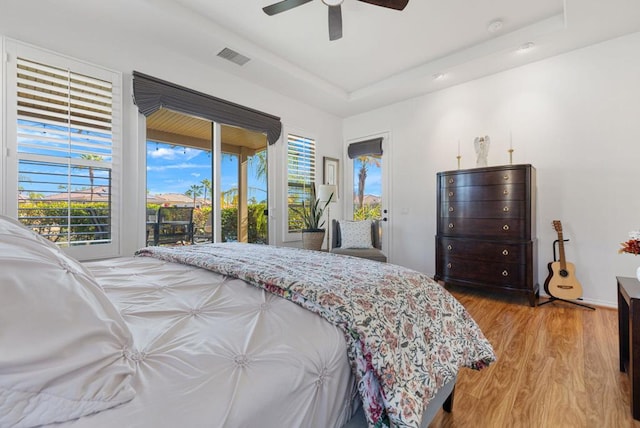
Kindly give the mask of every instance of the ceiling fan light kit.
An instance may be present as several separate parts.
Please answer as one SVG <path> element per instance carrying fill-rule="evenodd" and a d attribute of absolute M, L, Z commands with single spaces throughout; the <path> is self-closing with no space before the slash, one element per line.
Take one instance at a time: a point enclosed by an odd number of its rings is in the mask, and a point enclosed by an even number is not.
<path fill-rule="evenodd" d="M 342 38 L 342 22 L 341 5 L 344 0 L 321 0 L 328 8 L 328 17 L 329 39 L 332 41 Z M 270 5 L 263 8 L 263 11 L 270 16 L 295 8 L 313 0 L 284 0 Z M 369 4 L 396 10 L 403 10 L 407 5 L 409 0 L 356 0 Z"/>
<path fill-rule="evenodd" d="M 503 22 L 499 19 L 497 19 L 489 23 L 487 30 L 490 33 L 496 33 L 502 30 L 503 26 Z"/>

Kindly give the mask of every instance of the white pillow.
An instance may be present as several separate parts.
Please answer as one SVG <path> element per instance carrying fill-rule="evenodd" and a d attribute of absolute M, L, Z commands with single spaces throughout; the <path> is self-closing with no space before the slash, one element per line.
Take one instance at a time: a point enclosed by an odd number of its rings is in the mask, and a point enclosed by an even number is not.
<path fill-rule="evenodd" d="M 67 264 L 78 270 L 82 271 L 86 275 L 95 280 L 93 275 L 84 265 L 65 253 L 53 242 L 34 232 L 19 221 L 10 217 L 0 215 L 0 234 L 16 235 L 43 244 L 43 251 L 47 249 L 52 252 L 60 258 L 65 260 Z"/>
<path fill-rule="evenodd" d="M 133 348 L 133 341 L 130 331 L 119 313 L 91 275 L 87 273 L 82 265 L 53 246 L 43 243 L 41 239 L 15 221 L 0 216 L 0 426 L 28 427 L 66 421 L 107 409 L 131 400 L 135 393 L 131 385 L 131 378 L 134 374 L 134 364 L 125 358 L 126 351 Z"/>
<path fill-rule="evenodd" d="M 371 220 L 355 221 L 351 221 L 339 220 L 341 243 L 340 248 L 348 249 L 349 248 L 356 249 L 369 248 L 373 248 L 372 243 L 372 224 Z"/>

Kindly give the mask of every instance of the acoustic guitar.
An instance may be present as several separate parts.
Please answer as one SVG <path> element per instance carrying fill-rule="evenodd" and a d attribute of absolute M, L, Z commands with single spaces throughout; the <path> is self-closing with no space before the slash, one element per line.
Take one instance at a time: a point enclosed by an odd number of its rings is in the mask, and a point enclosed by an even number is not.
<path fill-rule="evenodd" d="M 559 255 L 559 261 L 555 261 L 548 264 L 549 275 L 545 281 L 544 288 L 547 293 L 553 297 L 560 299 L 566 299 L 571 300 L 580 298 L 583 292 L 582 287 L 576 278 L 575 273 L 575 266 L 571 263 L 567 262 L 565 258 L 564 244 L 562 226 L 560 220 L 554 220 L 553 225 L 558 235 Z"/>

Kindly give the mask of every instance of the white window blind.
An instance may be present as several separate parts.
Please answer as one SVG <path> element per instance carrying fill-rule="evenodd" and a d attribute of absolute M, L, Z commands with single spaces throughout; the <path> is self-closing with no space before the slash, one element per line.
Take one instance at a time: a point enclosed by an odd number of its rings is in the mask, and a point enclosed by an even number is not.
<path fill-rule="evenodd" d="M 15 143 L 8 145 L 16 151 L 14 170 L 17 174 L 17 212 L 19 221 L 62 247 L 82 247 L 83 256 L 90 258 L 91 247 L 111 247 L 114 242 L 114 155 L 119 138 L 114 135 L 120 132 L 117 112 L 120 108 L 119 75 L 96 67 L 95 77 L 91 72 L 94 67 L 79 62 L 76 71 L 72 60 L 45 52 L 40 59 L 36 49 L 17 48 L 10 69 L 11 76 L 9 89 L 15 104 L 8 107 L 8 115 L 14 126 Z M 21 51 L 37 53 L 23 55 Z M 94 251 L 96 257 L 103 251 Z"/>
<path fill-rule="evenodd" d="M 302 201 L 309 202 L 311 195 L 311 187 L 315 181 L 315 173 L 316 169 L 315 164 L 315 141 L 309 138 L 288 134 L 288 143 L 287 180 L 288 232 L 300 232 L 303 228 L 303 224 L 300 215 L 295 212 L 295 209 L 302 209 Z"/>

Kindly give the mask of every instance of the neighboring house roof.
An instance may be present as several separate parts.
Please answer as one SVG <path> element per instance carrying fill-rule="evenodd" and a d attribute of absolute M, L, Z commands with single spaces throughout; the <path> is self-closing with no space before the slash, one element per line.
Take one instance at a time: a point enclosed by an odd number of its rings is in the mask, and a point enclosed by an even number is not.
<path fill-rule="evenodd" d="M 175 193 L 167 193 L 165 194 L 151 194 L 147 195 L 147 203 L 170 206 L 193 206 L 193 198 L 183 194 Z M 89 189 L 79 191 L 58 193 L 47 196 L 43 199 L 52 201 L 69 199 L 75 201 L 88 201 L 92 200 L 91 193 Z M 93 194 L 93 201 L 97 202 L 108 201 L 109 197 L 109 188 L 105 187 L 95 187 Z M 211 205 L 210 200 L 205 200 L 202 198 L 196 198 L 196 206 Z"/>
<path fill-rule="evenodd" d="M 183 194 L 175 193 L 168 193 L 164 194 L 147 194 L 147 204 L 170 205 L 193 206 L 193 198 Z M 196 205 L 200 206 L 212 204 L 210 200 L 205 200 L 202 198 L 196 198 Z"/>
<path fill-rule="evenodd" d="M 110 189 L 107 187 L 95 187 L 93 193 L 93 198 L 89 189 L 70 192 L 65 192 L 49 195 L 43 198 L 45 200 L 65 200 L 69 199 L 73 201 L 109 201 Z"/>
<path fill-rule="evenodd" d="M 381 197 L 377 195 L 365 194 L 363 200 L 363 204 L 366 205 L 375 205 L 380 204 L 381 200 Z M 355 204 L 359 203 L 359 201 L 357 195 L 355 195 L 354 198 L 354 202 Z"/>

